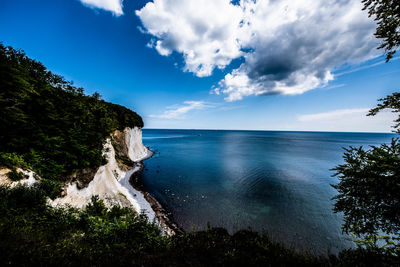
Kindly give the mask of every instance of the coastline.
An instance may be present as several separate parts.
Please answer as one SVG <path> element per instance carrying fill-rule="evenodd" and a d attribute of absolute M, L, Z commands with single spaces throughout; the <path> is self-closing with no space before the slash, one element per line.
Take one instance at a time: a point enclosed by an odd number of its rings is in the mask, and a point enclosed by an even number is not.
<path fill-rule="evenodd" d="M 143 161 L 152 157 L 154 153 L 150 148 L 143 145 L 141 129 L 136 127 L 132 128 L 127 127 L 122 131 L 116 130 L 103 146 L 103 156 L 107 158 L 107 163 L 99 167 L 96 171 L 93 178 L 87 185 L 82 188 L 78 185 L 78 181 L 71 181 L 64 185 L 64 194 L 53 200 L 49 199 L 48 202 L 50 206 L 62 206 L 67 205 L 78 208 L 84 208 L 90 202 L 93 195 L 97 195 L 103 200 L 105 205 L 110 207 L 116 205 L 126 207 L 130 207 L 138 213 L 142 213 L 146 215 L 149 221 L 158 224 L 162 231 L 167 235 L 172 235 L 183 232 L 172 219 L 168 217 L 168 214 L 156 199 L 143 189 L 142 185 L 141 176 L 144 165 Z"/>
<path fill-rule="evenodd" d="M 155 216 L 160 224 L 160 225 L 167 235 L 171 236 L 172 235 L 183 233 L 185 231 L 179 227 L 177 223 L 173 220 L 169 214 L 155 198 L 150 193 L 146 192 L 143 188 L 142 172 L 144 168 L 143 160 L 150 159 L 155 153 L 148 147 L 146 147 L 149 153 L 143 158 L 138 161 L 138 166 L 135 167 L 129 178 L 129 183 L 135 190 L 140 192 L 143 196 L 146 201 L 150 204 L 152 210 L 155 214 Z"/>
<path fill-rule="evenodd" d="M 97 195 L 103 200 L 105 205 L 110 207 L 116 205 L 126 207 L 130 207 L 138 213 L 144 213 L 150 222 L 154 222 L 158 224 L 163 232 L 169 236 L 184 232 L 173 220 L 159 202 L 149 193 L 144 190 L 142 186 L 142 172 L 144 168 L 143 161 L 152 157 L 154 153 L 150 148 L 143 145 L 141 141 L 141 130 L 127 128 L 122 132 L 116 132 L 115 135 L 119 135 L 117 141 L 112 143 L 111 138 L 107 139 L 104 145 L 103 155 L 108 159 L 106 164 L 99 167 L 95 172 L 93 179 L 84 186 L 79 186 L 77 179 L 64 184 L 63 189 L 63 194 L 54 199 L 47 199 L 48 204 L 53 207 L 60 206 L 69 206 L 77 208 L 83 208 L 90 202 L 93 195 Z M 31 171 L 18 168 L 18 171 L 24 174 L 25 178 L 18 181 L 12 181 L 6 176 L 10 169 L 6 168 L 0 168 L 0 185 L 9 185 L 14 186 L 18 184 L 25 184 L 30 186 L 42 178 Z M 129 166 L 117 160 L 117 152 L 131 160 L 132 165 Z"/>

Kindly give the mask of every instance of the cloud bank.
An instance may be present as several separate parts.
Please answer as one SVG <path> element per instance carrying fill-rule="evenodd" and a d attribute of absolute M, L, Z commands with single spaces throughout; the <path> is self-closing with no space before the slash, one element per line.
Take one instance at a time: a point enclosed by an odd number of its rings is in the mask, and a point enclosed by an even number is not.
<path fill-rule="evenodd" d="M 123 15 L 123 9 L 122 11 L 123 4 L 123 0 L 80 0 L 83 4 L 87 6 L 92 8 L 96 8 L 103 9 L 107 11 L 111 11 L 114 15 L 118 16 Z"/>
<path fill-rule="evenodd" d="M 334 78 L 332 72 L 344 64 L 356 64 L 377 56 L 377 41 L 374 36 L 375 24 L 362 9 L 361 1 L 347 0 L 267 0 L 263 1 L 240 0 L 236 5 L 229 0 L 154 0 L 136 12 L 148 34 L 152 36 L 149 46 L 157 50 L 160 55 L 167 56 L 175 51 L 183 55 L 185 65 L 183 70 L 194 73 L 198 77 L 211 76 L 214 69 L 225 69 L 234 59 L 243 58 L 243 64 L 229 72 L 218 84 L 214 91 L 217 94 L 224 94 L 227 101 L 235 101 L 251 95 L 282 94 L 290 95 L 299 94 L 325 85 Z"/>
<path fill-rule="evenodd" d="M 166 119 L 179 119 L 183 118 L 184 115 L 190 111 L 195 110 L 199 110 L 212 107 L 212 105 L 203 101 L 186 101 L 180 106 L 174 106 L 170 107 L 160 115 L 150 115 L 149 117 L 153 118 Z"/>
<path fill-rule="evenodd" d="M 358 109 L 343 109 L 326 112 L 321 113 L 309 114 L 301 115 L 298 117 L 298 121 L 304 122 L 313 121 L 318 121 L 334 119 L 341 118 L 354 115 L 354 114 L 366 116 L 369 110 L 368 108 L 362 108 Z"/>
<path fill-rule="evenodd" d="M 326 112 L 310 114 L 305 114 L 297 116 L 297 121 L 292 123 L 283 129 L 313 131 L 334 131 L 357 132 L 390 132 L 394 129 L 390 126 L 393 125 L 393 121 L 397 118 L 396 114 L 389 110 L 385 110 L 379 113 L 375 116 L 366 116 L 370 108 L 355 108 L 353 109 L 345 109 L 333 110 Z"/>

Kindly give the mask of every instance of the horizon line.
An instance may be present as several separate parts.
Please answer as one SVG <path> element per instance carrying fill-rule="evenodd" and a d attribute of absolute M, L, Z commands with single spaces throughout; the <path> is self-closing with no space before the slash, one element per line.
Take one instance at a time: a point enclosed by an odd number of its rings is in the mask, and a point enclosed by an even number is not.
<path fill-rule="evenodd" d="M 377 132 L 367 131 L 333 131 L 313 130 L 276 130 L 256 129 L 217 129 L 197 128 L 152 128 L 144 127 L 141 129 L 154 130 L 178 130 L 209 131 L 252 131 L 267 132 L 265 131 L 273 132 L 271 131 L 280 132 L 305 132 L 326 133 L 364 133 L 368 134 L 369 133 L 374 134 L 372 133 L 378 134 L 376 133 L 383 134 L 396 134 L 396 132 L 381 132 L 375 131 Z"/>

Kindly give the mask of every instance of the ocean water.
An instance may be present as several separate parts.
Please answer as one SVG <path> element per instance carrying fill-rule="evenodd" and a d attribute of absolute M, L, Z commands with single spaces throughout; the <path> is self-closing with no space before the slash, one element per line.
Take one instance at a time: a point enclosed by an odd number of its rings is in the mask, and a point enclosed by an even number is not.
<path fill-rule="evenodd" d="M 143 129 L 143 142 L 155 152 L 154 156 L 146 161 L 143 176 L 144 189 L 151 194 L 171 213 L 174 220 L 185 230 L 206 229 L 208 223 L 212 226 L 222 226 L 232 233 L 243 228 L 251 228 L 260 232 L 265 231 L 275 240 L 283 242 L 292 247 L 318 254 L 334 253 L 354 245 L 350 237 L 343 235 L 341 230 L 342 216 L 332 212 L 333 203 L 331 199 L 336 193 L 330 184 L 336 184 L 339 180 L 333 176 L 332 168 L 343 162 L 343 147 L 376 145 L 389 142 L 394 134 L 358 133 L 296 132 L 272 131 L 217 131 L 195 130 L 165 130 Z"/>

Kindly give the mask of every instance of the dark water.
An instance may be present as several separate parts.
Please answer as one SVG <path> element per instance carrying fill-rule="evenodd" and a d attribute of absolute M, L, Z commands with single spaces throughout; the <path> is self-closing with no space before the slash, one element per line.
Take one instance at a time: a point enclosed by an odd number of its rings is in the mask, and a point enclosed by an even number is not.
<path fill-rule="evenodd" d="M 390 141 L 393 134 L 350 133 L 285 132 L 273 131 L 211 131 L 189 130 L 155 130 L 145 129 L 143 133 L 143 143 L 157 153 L 153 157 L 145 162 L 146 167 L 143 176 L 145 190 L 157 198 L 164 207 L 171 212 L 175 221 L 186 230 L 206 228 L 208 222 L 213 226 L 224 226 L 231 232 L 250 227 L 258 231 L 266 230 L 273 238 L 300 249 L 306 249 L 318 254 L 335 253 L 344 248 L 352 246 L 351 239 L 341 234 L 342 215 L 332 213 L 332 198 L 336 191 L 329 185 L 337 183 L 337 178 L 330 177 L 333 173 L 330 169 L 343 162 L 342 157 L 343 151 L 342 147 L 376 145 Z"/>

